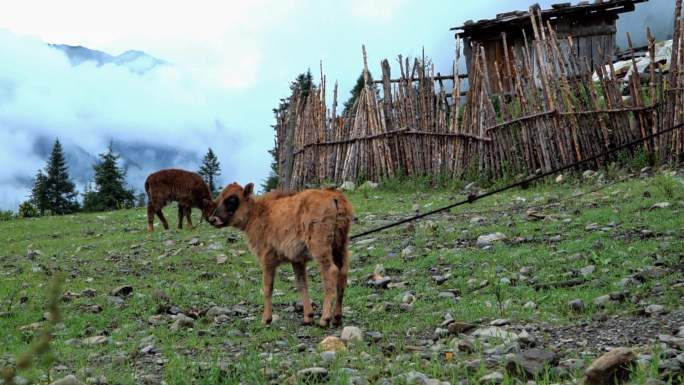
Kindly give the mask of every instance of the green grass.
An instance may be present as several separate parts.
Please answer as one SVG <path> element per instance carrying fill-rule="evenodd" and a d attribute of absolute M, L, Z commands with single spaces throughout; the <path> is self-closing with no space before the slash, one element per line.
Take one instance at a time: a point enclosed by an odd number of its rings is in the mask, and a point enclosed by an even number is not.
<path fill-rule="evenodd" d="M 350 283 L 345 300 L 345 324 L 384 334 L 381 343 L 354 345 L 329 365 L 332 383 L 347 383 L 347 368 L 355 369 L 372 383 L 413 370 L 453 383 L 465 378 L 475 381 L 485 370 L 469 373 L 457 363 L 469 358 L 459 353 L 453 363 L 444 363 L 440 355 L 427 360 L 408 349 L 431 336 L 447 312 L 459 321 L 474 322 L 507 317 L 517 323 L 547 322 L 557 326 L 589 320 L 600 311 L 627 317 L 639 309 L 629 301 L 599 309 L 592 305 L 593 298 L 619 289 L 618 281 L 657 260 L 677 273 L 630 288 L 630 294 L 648 298 L 655 284 L 665 287 L 664 295 L 650 299 L 671 309 L 680 309 L 682 290 L 671 285 L 682 279 L 681 262 L 684 249 L 684 190 L 680 177 L 662 173 L 656 177 L 619 182 L 592 193 L 598 182 L 541 183 L 527 190 L 510 191 L 417 223 L 370 236 L 376 241 L 362 246 L 352 242 Z M 145 231 L 145 210 L 135 209 L 112 212 L 0 222 L 0 360 L 8 361 L 27 347 L 37 333 L 21 327 L 42 321 L 50 278 L 55 269 L 65 272 L 64 290 L 75 294 L 92 287 L 97 295 L 61 303 L 64 319 L 53 339 L 51 357 L 22 375 L 41 383 L 73 373 L 82 379 L 104 375 L 110 384 L 134 384 L 142 382 L 141 376 L 151 375 L 169 384 L 284 383 L 300 369 L 322 365 L 316 346 L 326 336 L 340 331 L 299 326 L 301 315 L 287 310 L 297 299 L 291 267 L 282 265 L 276 279 L 275 312 L 280 318 L 269 327 L 260 326 L 261 276 L 257 260 L 250 254 L 240 233 L 231 229 L 217 230 L 203 224 L 194 230 L 157 231 L 150 237 Z M 413 214 L 414 204 L 424 212 L 463 198 L 456 182 L 435 189 L 405 188 L 399 183 L 387 183 L 385 188 L 349 194 L 358 218 L 351 232 L 355 233 Z M 213 305 L 244 307 L 250 316 L 231 316 L 226 324 L 214 325 L 203 316 L 191 328 L 172 333 L 170 323 L 154 326 L 147 321 L 162 304 L 161 291 L 183 312 L 205 311 Z M 597 268 L 586 284 L 575 287 L 535 291 L 533 283 L 517 281 L 519 269 L 528 266 L 539 284 L 568 280 L 568 273 L 591 264 Z M 379 263 L 396 282 L 405 282 L 405 287 L 380 290 L 364 285 Z M 477 236 L 497 231 L 506 234 L 508 241 L 485 250 L 474 246 Z M 132 285 L 133 291 L 120 308 L 109 302 L 108 293 L 119 285 Z M 316 266 L 309 264 L 310 286 L 314 302 L 320 304 L 322 295 Z M 72 344 L 93 335 L 108 335 L 111 343 L 92 347 Z M 589 308 L 579 315 L 567 311 L 567 301 L 581 297 Z M 401 293 L 412 291 L 418 299 L 410 310 L 399 310 Z M 145 355 L 139 352 L 142 339 L 152 338 L 159 356 Z M 548 218 L 529 222 L 524 214 L 533 205 Z M 591 223 L 616 225 L 604 231 L 584 230 Z M 439 298 L 439 293 L 448 289 L 459 293 L 459 300 Z M 164 210 L 171 226 L 175 227 L 175 206 Z M 452 274 L 446 282 L 437 286 L 432 275 Z M 489 283 L 478 290 L 467 283 L 472 279 Z M 670 202 L 670 208 L 650 210 L 653 203 Z M 650 368 L 642 368 L 636 377 L 642 384 Z M 410 258 L 404 258 L 401 251 L 411 245 L 414 251 Z M 226 264 L 216 264 L 218 254 L 228 255 Z M 522 307 L 529 300 L 539 306 L 533 311 Z M 482 224 L 470 224 L 473 215 L 485 218 Z M 40 251 L 33 261 L 27 258 L 28 250 Z M 102 313 L 89 312 L 91 305 L 100 305 Z M 504 277 L 514 280 L 510 286 L 498 283 Z M 553 377 L 539 380 L 542 384 L 558 382 Z M 654 236 L 643 238 L 640 230 L 650 230 Z M 200 238 L 200 246 L 189 245 L 192 238 Z M 386 312 L 382 306 L 385 302 L 393 304 Z M 518 237 L 526 238 L 526 242 L 513 242 Z M 306 351 L 297 352 L 303 342 Z M 549 240 L 560 234 L 560 241 Z M 443 341 L 448 349 L 450 337 Z M 228 243 L 229 236 L 239 239 Z"/>

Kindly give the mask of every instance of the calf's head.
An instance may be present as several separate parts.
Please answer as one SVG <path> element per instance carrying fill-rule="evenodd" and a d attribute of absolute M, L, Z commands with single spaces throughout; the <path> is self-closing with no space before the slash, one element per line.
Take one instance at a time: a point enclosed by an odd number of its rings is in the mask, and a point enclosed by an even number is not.
<path fill-rule="evenodd" d="M 220 228 L 228 226 L 233 226 L 239 228 L 243 228 L 248 221 L 253 201 L 252 197 L 254 185 L 250 183 L 243 187 L 237 183 L 233 183 L 224 188 L 215 203 L 215 208 L 212 215 L 209 215 L 208 222 L 215 227 Z"/>
<path fill-rule="evenodd" d="M 213 214 L 217 208 L 216 203 L 216 202 L 210 199 L 209 199 L 204 198 L 202 204 L 203 202 L 202 211 L 202 218 L 205 220 L 209 221 L 209 219 Z"/>

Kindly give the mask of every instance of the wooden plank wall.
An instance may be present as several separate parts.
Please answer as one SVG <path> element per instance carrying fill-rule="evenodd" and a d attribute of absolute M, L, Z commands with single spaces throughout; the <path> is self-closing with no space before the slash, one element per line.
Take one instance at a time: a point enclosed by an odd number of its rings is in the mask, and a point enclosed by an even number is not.
<path fill-rule="evenodd" d="M 534 33 L 529 43 L 510 51 L 510 62 L 495 71 L 488 66 L 487 50 L 476 45 L 473 50 L 468 93 L 461 99 L 461 80 L 458 73 L 459 49 L 455 60 L 453 78 L 448 82 L 422 61 L 399 57 L 398 68 L 391 69 L 388 60 L 382 62 L 382 92 L 380 97 L 369 81 L 349 114 L 340 117 L 337 112 L 337 84 L 333 90 L 333 109 L 327 108 L 325 76 L 303 101 L 295 91 L 291 97 L 290 110 L 277 118 L 276 152 L 279 162 L 282 188 L 298 189 L 327 182 L 379 180 L 400 175 L 460 178 L 498 178 L 552 169 L 599 154 L 606 150 L 684 122 L 684 69 L 681 6 L 682 0 L 676 0 L 677 5 L 672 57 L 669 73 L 664 73 L 654 64 L 649 69 L 649 81 L 644 85 L 636 73 L 625 86 L 611 76 L 611 64 L 592 65 L 592 59 L 566 54 L 571 50 L 582 50 L 577 44 L 585 44 L 571 36 L 559 37 L 549 24 L 533 16 Z M 646 143 L 641 147 L 657 162 L 679 161 L 684 155 L 684 130 L 678 130 Z M 505 97 L 495 90 L 504 88 L 504 81 L 512 91 Z M 649 46 L 653 58 L 655 42 L 651 36 Z M 594 83 L 591 74 L 596 70 L 600 81 Z M 364 70 L 369 71 L 364 48 Z M 399 81 L 392 81 L 392 70 L 398 76 Z M 587 44 L 610 44 L 604 40 Z"/>

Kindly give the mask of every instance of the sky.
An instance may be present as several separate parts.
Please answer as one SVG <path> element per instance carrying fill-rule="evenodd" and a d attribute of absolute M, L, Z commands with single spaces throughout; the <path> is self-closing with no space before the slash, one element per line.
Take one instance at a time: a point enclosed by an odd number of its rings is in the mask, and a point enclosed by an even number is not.
<path fill-rule="evenodd" d="M 280 98 L 288 96 L 288 84 L 297 74 L 310 68 L 317 80 L 321 61 L 331 89 L 335 79 L 340 82 L 340 99 L 345 100 L 362 67 L 361 44 L 366 44 L 371 71 L 379 72 L 379 62 L 386 57 L 393 63 L 397 55 L 419 56 L 423 48 L 441 73 L 449 73 L 454 55 L 454 34 L 448 29 L 462 24 L 464 20 L 490 18 L 501 12 L 527 9 L 531 1 L 469 0 L 446 1 L 370 0 L 288 0 L 214 1 L 102 0 L 22 1 L 0 0 L 0 195 L 0 209 L 12 209 L 27 198 L 32 176 L 45 164 L 46 154 L 55 138 L 59 137 L 68 153 L 69 164 L 80 191 L 92 174 L 90 163 L 112 143 L 122 153 L 130 186 L 140 192 L 145 176 L 158 168 L 179 167 L 194 170 L 209 146 L 217 153 L 223 169 L 219 182 L 260 182 L 268 175 L 270 160 L 267 150 L 273 146 L 272 111 Z M 79 45 L 117 55 L 129 50 L 140 50 L 169 63 L 142 74 L 114 65 L 70 64 L 63 53 L 49 47 L 46 43 Z M 620 33 L 650 23 L 663 38 L 671 31 L 673 0 L 651 0 L 619 24 Z M 638 42 L 644 33 L 631 31 Z M 544 8 L 553 1 L 539 1 Z"/>

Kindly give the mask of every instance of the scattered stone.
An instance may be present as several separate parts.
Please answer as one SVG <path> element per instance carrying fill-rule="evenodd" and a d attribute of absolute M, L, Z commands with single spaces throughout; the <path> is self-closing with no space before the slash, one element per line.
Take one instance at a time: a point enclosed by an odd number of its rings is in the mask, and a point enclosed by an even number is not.
<path fill-rule="evenodd" d="M 479 379 L 479 382 L 485 384 L 498 384 L 502 383 L 504 379 L 504 375 L 502 373 L 498 372 L 493 372 L 484 376 Z"/>
<path fill-rule="evenodd" d="M 411 305 L 416 302 L 416 296 L 409 292 L 405 292 L 401 297 L 401 303 L 404 304 Z"/>
<path fill-rule="evenodd" d="M 614 349 L 595 360 L 585 371 L 586 381 L 587 385 L 613 385 L 618 381 L 622 381 L 626 380 L 629 374 L 629 367 L 634 361 L 637 355 L 630 349 L 622 347 Z"/>
<path fill-rule="evenodd" d="M 664 209 L 669 207 L 672 205 L 668 202 L 662 202 L 654 204 L 650 209 L 652 210 L 659 209 Z"/>
<path fill-rule="evenodd" d="M 110 293 L 112 296 L 121 297 L 126 297 L 131 294 L 133 290 L 132 286 L 128 285 L 124 285 L 113 289 Z"/>
<path fill-rule="evenodd" d="M 506 235 L 502 233 L 498 232 L 489 234 L 485 235 L 482 235 L 478 237 L 476 243 L 478 247 L 481 247 L 490 246 L 496 242 L 502 241 L 506 239 L 507 239 Z"/>
<path fill-rule="evenodd" d="M 343 328 L 341 334 L 340 339 L 345 342 L 351 342 L 349 341 L 358 342 L 363 342 L 363 334 L 360 328 L 353 326 L 347 326 Z"/>
<path fill-rule="evenodd" d="M 224 264 L 228 261 L 228 257 L 224 254 L 220 254 L 216 256 L 216 263 L 220 265 Z"/>
<path fill-rule="evenodd" d="M 507 363 L 506 366 L 507 371 L 511 374 L 519 376 L 525 379 L 531 379 L 536 377 L 543 373 L 546 367 L 553 365 L 557 362 L 557 358 L 556 354 L 550 351 L 537 349 L 529 349 L 513 356 Z"/>
<path fill-rule="evenodd" d="M 648 305 L 644 310 L 644 312 L 648 315 L 652 316 L 662 314 L 666 312 L 664 306 L 656 304 L 651 304 L 653 305 Z"/>
<path fill-rule="evenodd" d="M 593 274 L 595 270 L 596 269 L 594 265 L 589 265 L 580 269 L 580 274 L 585 278 Z"/>
<path fill-rule="evenodd" d="M 334 351 L 324 351 L 320 353 L 320 355 L 321 359 L 324 364 L 329 364 L 335 361 L 336 357 L 336 352 Z"/>
<path fill-rule="evenodd" d="M 477 225 L 482 224 L 486 222 L 486 218 L 477 216 L 470 218 L 470 224 L 473 225 Z"/>
<path fill-rule="evenodd" d="M 73 375 L 69 375 L 61 379 L 51 383 L 50 385 L 86 385 L 81 382 L 74 376 Z"/>
<path fill-rule="evenodd" d="M 490 322 L 491 327 L 492 326 L 503 326 L 510 325 L 511 321 L 508 319 L 497 319 Z"/>
<path fill-rule="evenodd" d="M 590 223 L 592 224 L 588 224 L 585 228 L 586 231 L 595 231 L 600 229 L 601 227 L 599 224 L 595 223 Z"/>
<path fill-rule="evenodd" d="M 584 302 L 580 299 L 575 299 L 568 302 L 568 306 L 571 311 L 577 312 L 581 312 L 583 311 L 585 307 Z"/>
<path fill-rule="evenodd" d="M 339 338 L 334 336 L 328 336 L 320 342 L 319 347 L 324 351 L 343 351 L 347 350 L 345 343 Z"/>
<path fill-rule="evenodd" d="M 413 256 L 414 252 L 414 247 L 412 246 L 408 246 L 402 250 L 401 254 L 403 258 L 409 258 Z"/>
<path fill-rule="evenodd" d="M 356 185 L 354 182 L 350 181 L 346 181 L 342 183 L 339 188 L 344 191 L 353 191 L 356 189 Z"/>
<path fill-rule="evenodd" d="M 605 306 L 611 302 L 611 298 L 610 295 L 603 295 L 598 297 L 593 300 L 594 305 L 595 305 L 601 308 L 605 307 Z"/>
<path fill-rule="evenodd" d="M 187 243 L 191 246 L 199 246 L 201 243 L 200 239 L 196 237 L 194 237 Z"/>
<path fill-rule="evenodd" d="M 366 181 L 358 188 L 368 190 L 374 190 L 378 188 L 379 186 L 379 184 L 371 181 Z"/>
<path fill-rule="evenodd" d="M 476 328 L 476 326 L 474 325 L 462 322 L 456 322 L 456 321 L 448 324 L 447 328 L 450 333 L 455 334 L 461 334 L 466 333 Z"/>
<path fill-rule="evenodd" d="M 174 318 L 175 320 L 173 324 L 171 325 L 170 330 L 175 332 L 178 331 L 183 328 L 187 328 L 192 327 L 194 323 L 193 319 L 187 316 L 182 313 L 178 313 Z"/>
<path fill-rule="evenodd" d="M 677 337 L 669 335 L 659 335 L 658 337 L 660 341 L 676 349 L 680 350 L 684 350 L 684 338 L 680 337 Z"/>
<path fill-rule="evenodd" d="M 591 170 L 585 170 L 582 175 L 584 179 L 589 179 L 594 177 L 598 174 L 595 171 Z"/>
<path fill-rule="evenodd" d="M 524 309 L 529 310 L 533 310 L 537 308 L 537 304 L 536 303 L 532 301 L 527 301 L 523 306 Z"/>
<path fill-rule="evenodd" d="M 303 369 L 297 372 L 297 376 L 306 383 L 310 383 L 321 382 L 327 379 L 328 375 L 328 370 L 324 368 L 320 367 L 310 367 L 312 368 Z M 353 183 L 351 182 L 344 182 L 347 183 Z"/>
<path fill-rule="evenodd" d="M 481 328 L 474 331 L 472 334 L 473 337 L 482 339 L 486 341 L 494 338 L 503 340 L 505 342 L 511 342 L 515 341 L 519 338 L 515 333 L 509 332 L 499 327 L 493 326 L 491 327 Z"/>
<path fill-rule="evenodd" d="M 84 345 L 92 345 L 90 346 L 97 345 L 101 345 L 106 344 L 110 342 L 110 338 L 106 336 L 102 335 L 98 335 L 98 336 L 89 337 L 84 339 L 82 341 Z"/>
<path fill-rule="evenodd" d="M 228 308 L 224 307 L 216 306 L 212 306 L 206 313 L 206 317 L 210 319 L 213 319 L 220 315 L 230 315 L 232 314 L 232 310 Z"/>

